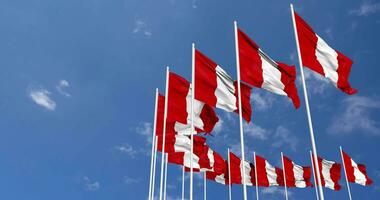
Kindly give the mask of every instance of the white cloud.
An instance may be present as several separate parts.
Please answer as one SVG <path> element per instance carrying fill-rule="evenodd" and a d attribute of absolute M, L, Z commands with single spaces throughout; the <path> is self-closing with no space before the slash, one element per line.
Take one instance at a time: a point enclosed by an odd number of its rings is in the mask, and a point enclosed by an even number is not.
<path fill-rule="evenodd" d="M 273 147 L 277 147 L 278 148 L 283 146 L 287 146 L 291 148 L 294 151 L 296 151 L 296 148 L 298 144 L 299 140 L 293 135 L 291 133 L 288 129 L 282 126 L 278 126 L 276 130 L 273 138 L 274 142 L 272 145 Z"/>
<path fill-rule="evenodd" d="M 29 93 L 30 98 L 38 105 L 43 107 L 51 111 L 54 111 L 56 108 L 56 103 L 49 97 L 50 93 L 48 90 L 44 89 L 31 89 Z"/>
<path fill-rule="evenodd" d="M 224 121 L 220 118 L 216 125 L 215 126 L 213 130 L 214 133 L 217 134 L 221 133 L 223 129 L 223 125 Z"/>
<path fill-rule="evenodd" d="M 133 31 L 131 31 L 135 34 L 142 34 L 147 37 L 150 38 L 152 35 L 152 33 L 148 26 L 146 22 L 141 19 L 136 19 L 135 21 L 135 25 Z"/>
<path fill-rule="evenodd" d="M 246 124 L 244 124 L 244 133 L 245 133 L 249 136 L 254 138 L 262 140 L 266 140 L 268 137 L 270 133 L 269 131 L 251 122 L 252 123 Z"/>
<path fill-rule="evenodd" d="M 136 184 L 141 182 L 141 178 L 137 178 L 125 177 L 124 180 L 126 184 Z"/>
<path fill-rule="evenodd" d="M 274 95 L 265 91 L 261 92 L 257 91 L 251 94 L 251 102 L 255 111 L 263 111 L 267 110 L 272 107 L 273 104 L 275 100 Z"/>
<path fill-rule="evenodd" d="M 82 178 L 84 179 L 83 180 L 85 185 L 85 189 L 89 191 L 96 191 L 100 189 L 100 183 L 97 181 L 92 181 L 91 179 L 86 176 Z"/>
<path fill-rule="evenodd" d="M 355 9 L 349 11 L 349 14 L 353 14 L 359 16 L 367 16 L 371 14 L 374 14 L 380 11 L 380 3 L 373 3 L 369 1 L 363 1 L 360 6 L 359 8 Z"/>
<path fill-rule="evenodd" d="M 121 153 L 126 154 L 130 157 L 132 158 L 136 157 L 135 156 L 138 152 L 138 151 L 134 149 L 131 145 L 127 144 L 123 144 L 123 145 L 113 147 Z"/>
<path fill-rule="evenodd" d="M 279 188 L 281 187 L 266 187 L 261 190 L 261 193 L 264 195 L 272 195 L 270 196 L 279 195 L 283 196 L 285 195 L 285 191 L 283 187 Z M 288 197 L 291 196 L 292 196 L 292 194 L 288 189 Z M 283 198 L 284 197 L 280 198 L 283 199 Z"/>
<path fill-rule="evenodd" d="M 309 91 L 314 94 L 324 94 L 326 89 L 330 86 L 332 86 L 332 85 L 328 79 L 315 72 L 310 70 L 306 68 L 304 68 L 304 74 L 308 91 Z M 301 81 L 300 77 L 298 80 L 300 84 L 302 84 Z"/>
<path fill-rule="evenodd" d="M 146 122 L 140 122 L 138 126 L 135 129 L 136 133 L 137 133 L 141 135 L 146 138 L 147 144 L 152 144 L 153 127 L 152 123 Z"/>
<path fill-rule="evenodd" d="M 345 134 L 355 131 L 362 133 L 368 133 L 374 135 L 379 135 L 380 131 L 379 122 L 371 118 L 371 113 L 376 113 L 371 111 L 380 109 L 380 100 L 376 100 L 368 97 L 360 96 L 354 95 L 356 96 L 350 96 L 343 100 L 343 108 L 333 118 L 332 122 L 327 131 L 328 133 L 333 134 Z"/>
<path fill-rule="evenodd" d="M 60 80 L 57 86 L 56 87 L 57 91 L 62 95 L 68 97 L 72 96 L 71 95 L 63 90 L 66 88 L 69 88 L 70 86 L 69 82 L 66 80 Z"/>

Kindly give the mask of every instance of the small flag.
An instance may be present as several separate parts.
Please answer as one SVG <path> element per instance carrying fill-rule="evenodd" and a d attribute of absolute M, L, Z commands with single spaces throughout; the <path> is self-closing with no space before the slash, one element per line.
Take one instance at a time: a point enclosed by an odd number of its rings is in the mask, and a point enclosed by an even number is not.
<path fill-rule="evenodd" d="M 339 181 L 341 177 L 341 164 L 331 161 L 326 160 L 319 157 L 318 158 L 318 164 L 321 177 L 321 180 L 322 186 L 326 187 L 333 190 L 340 190 L 341 188 Z M 314 158 L 313 161 L 314 163 Z"/>
<path fill-rule="evenodd" d="M 283 186 L 284 184 L 284 177 L 282 171 L 282 169 L 272 166 L 267 160 L 260 156 L 256 155 L 256 163 L 257 175 L 258 185 L 261 186 L 267 187 L 272 186 Z"/>
<path fill-rule="evenodd" d="M 370 185 L 374 182 L 367 176 L 366 167 L 366 166 L 362 164 L 358 164 L 354 161 L 352 159 L 348 154 L 343 151 L 342 151 L 347 178 L 349 182 L 356 183 L 364 186 L 369 185 Z"/>
<path fill-rule="evenodd" d="M 246 161 L 242 161 L 241 159 L 231 152 L 230 153 L 230 173 L 231 177 L 228 178 L 231 180 L 231 184 L 243 184 L 243 171 L 242 167 L 245 167 L 245 179 L 246 177 L 245 183 L 246 185 L 253 186 L 255 185 L 255 180 L 254 165 L 251 163 Z"/>
<path fill-rule="evenodd" d="M 295 187 L 300 188 L 311 187 L 312 185 L 310 178 L 311 180 L 311 167 L 306 167 L 300 166 L 296 164 L 286 156 L 283 156 L 284 165 L 286 177 L 286 183 L 287 187 Z"/>

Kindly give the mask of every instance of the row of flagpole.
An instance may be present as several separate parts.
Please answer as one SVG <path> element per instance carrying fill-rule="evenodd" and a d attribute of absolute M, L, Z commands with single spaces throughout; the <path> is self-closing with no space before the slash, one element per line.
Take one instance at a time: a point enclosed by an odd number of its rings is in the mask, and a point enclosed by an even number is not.
<path fill-rule="evenodd" d="M 298 37 L 293 5 L 290 4 L 291 13 L 297 50 L 298 58 L 305 103 L 308 124 L 312 149 L 310 152 L 310 156 L 312 163 L 318 163 L 318 157 L 310 108 L 309 103 L 306 83 L 304 74 L 301 54 Z M 167 115 L 169 75 L 169 67 L 166 68 L 166 79 L 164 115 L 162 150 L 161 159 L 160 189 L 159 192 L 159 200 L 166 200 L 167 158 L 165 155 L 166 121 Z M 238 42 L 238 35 L 237 30 L 238 28 L 236 20 L 234 23 L 235 46 L 238 94 L 240 140 L 241 156 L 243 161 L 245 161 L 244 132 L 243 125 L 241 91 L 240 76 L 240 66 Z M 190 89 L 191 87 L 191 142 L 190 165 L 190 177 L 189 192 L 190 200 L 193 200 L 193 150 L 194 118 L 195 79 L 195 45 L 193 42 L 192 47 L 192 75 Z M 156 121 L 157 123 L 156 115 L 157 109 L 158 89 L 156 89 L 156 99 L 152 145 L 152 150 L 149 186 L 149 198 L 154 200 L 154 195 L 157 149 L 157 144 L 158 140 L 156 136 Z M 315 170 L 313 165 L 314 178 L 317 199 L 324 200 L 324 197 L 321 180 L 321 175 L 319 170 Z M 242 167 L 243 200 L 247 200 L 247 192 L 245 167 Z M 185 167 L 183 167 L 182 176 L 182 199 L 184 199 L 184 179 Z M 348 191 L 350 200 L 352 200 L 345 167 L 344 168 Z M 257 173 L 255 169 L 256 195 L 256 199 L 259 199 L 257 183 Z M 206 173 L 204 173 L 204 199 L 206 199 Z M 286 200 L 288 199 L 286 180 L 286 175 L 285 178 L 285 192 Z M 231 200 L 231 185 L 229 182 L 229 199 Z M 343 163 L 344 161 L 341 147 L 340 151 L 342 158 Z M 281 154 L 282 164 L 284 164 L 282 151 Z M 230 162 L 229 149 L 228 150 L 228 162 Z M 255 159 L 254 163 L 256 167 L 256 156 L 254 156 Z M 228 163 L 228 169 L 230 174 L 230 166 Z M 285 168 L 283 165 L 283 172 L 285 175 Z"/>

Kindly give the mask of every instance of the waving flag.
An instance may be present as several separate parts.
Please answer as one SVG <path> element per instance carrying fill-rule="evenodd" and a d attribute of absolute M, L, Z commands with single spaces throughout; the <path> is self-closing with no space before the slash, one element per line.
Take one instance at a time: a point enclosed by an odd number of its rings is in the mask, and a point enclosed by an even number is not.
<path fill-rule="evenodd" d="M 342 151 L 347 178 L 349 182 L 356 183 L 364 186 L 372 184 L 374 182 L 369 178 L 368 178 L 365 165 L 359 164 L 358 164 L 354 161 L 352 159 L 348 154 L 343 151 Z"/>
<path fill-rule="evenodd" d="M 341 188 L 339 181 L 341 177 L 341 164 L 331 161 L 326 160 L 319 157 L 318 158 L 318 166 L 321 176 L 321 180 L 322 186 L 326 187 L 333 190 L 340 190 Z M 313 162 L 314 164 L 314 160 L 313 158 Z"/>
<path fill-rule="evenodd" d="M 348 81 L 352 63 L 351 59 L 347 57 L 340 52 L 330 47 L 321 37 L 317 35 L 309 25 L 294 11 L 295 16 L 295 20 L 296 26 L 299 42 L 299 46 L 301 54 L 303 65 L 320 74 L 328 79 L 338 88 L 344 92 L 348 94 L 354 94 L 358 91 L 351 87 Z"/>
<path fill-rule="evenodd" d="M 304 167 L 297 165 L 291 160 L 287 157 L 283 156 L 284 165 L 286 178 L 286 183 L 287 187 L 295 187 L 300 188 L 311 187 L 312 185 L 310 178 L 311 180 L 311 167 Z"/>
<path fill-rule="evenodd" d="M 191 140 L 189 136 L 184 135 L 172 134 L 167 134 L 165 140 L 165 151 L 166 153 L 179 152 L 184 152 L 191 151 Z M 201 147 L 205 146 L 206 139 L 204 137 L 198 136 L 194 136 L 194 142 L 193 140 L 194 147 Z M 158 142 L 157 149 L 162 152 L 163 135 L 160 136 L 158 136 Z"/>
<path fill-rule="evenodd" d="M 256 163 L 257 175 L 258 185 L 261 186 L 267 187 L 272 186 L 283 186 L 284 184 L 284 178 L 283 174 L 282 169 L 275 167 L 272 166 L 267 160 L 260 156 L 256 155 Z"/>
<path fill-rule="evenodd" d="M 234 81 L 229 74 L 217 64 L 199 51 L 195 49 L 195 98 L 211 106 L 222 109 L 228 112 L 238 112 L 238 105 L 237 86 Z M 243 116 L 246 121 L 249 122 L 251 118 L 250 94 L 251 90 L 248 86 L 244 86 L 244 89 L 242 89 L 242 97 L 248 98 L 248 100 L 242 98 L 243 107 Z"/>
<path fill-rule="evenodd" d="M 241 80 L 251 85 L 256 87 L 265 89 L 276 94 L 281 95 L 288 96 L 292 101 L 295 107 L 298 108 L 300 105 L 300 101 L 298 96 L 297 89 L 295 84 L 296 76 L 296 70 L 294 66 L 288 66 L 282 63 L 276 62 L 264 53 L 255 42 L 248 37 L 244 32 L 238 29 L 238 44 L 239 52 L 240 68 Z"/>
<path fill-rule="evenodd" d="M 241 159 L 231 152 L 230 153 L 230 170 L 231 177 L 228 178 L 231 180 L 231 184 L 243 184 L 243 180 L 242 167 L 245 167 L 245 174 L 246 172 L 245 179 L 246 177 L 245 183 L 246 185 L 253 186 L 255 185 L 255 179 L 254 166 L 253 164 L 246 161 L 242 161 Z"/>

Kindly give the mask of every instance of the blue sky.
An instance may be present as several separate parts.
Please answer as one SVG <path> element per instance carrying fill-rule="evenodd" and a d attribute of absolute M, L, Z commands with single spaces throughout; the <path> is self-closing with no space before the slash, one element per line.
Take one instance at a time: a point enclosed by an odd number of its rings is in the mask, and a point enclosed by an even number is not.
<path fill-rule="evenodd" d="M 63 1 L 31 0 L 0 0 L 0 6 L 0 173 L 0 198 L 21 200 L 68 199 L 76 200 L 121 199 L 145 199 L 148 191 L 150 152 L 149 140 L 153 118 L 155 87 L 164 90 L 165 66 L 170 65 L 172 70 L 189 79 L 191 62 L 191 43 L 195 42 L 199 49 L 219 64 L 236 78 L 233 30 L 233 20 L 274 59 L 290 64 L 298 64 L 288 1 L 276 1 L 158 0 L 67 0 Z M 380 158 L 378 154 L 380 138 L 380 84 L 378 62 L 380 23 L 380 2 L 367 0 L 349 1 L 324 1 L 308 0 L 293 2 L 297 11 L 313 26 L 314 30 L 332 46 L 346 54 L 354 60 L 350 81 L 359 91 L 357 95 L 347 96 L 319 77 L 307 72 L 307 80 L 314 123 L 318 152 L 324 158 L 340 162 L 339 144 L 357 161 L 367 165 L 369 175 L 376 182 L 370 188 L 351 184 L 354 199 L 376 199 L 380 194 Z M 309 165 L 310 142 L 301 88 L 298 81 L 299 94 L 302 100 L 300 109 L 295 111 L 288 99 L 257 89 L 252 90 L 253 124 L 245 125 L 246 157 L 252 160 L 254 150 L 275 165 L 279 165 L 281 150 L 300 165 Z M 224 157 L 228 147 L 238 154 L 239 136 L 237 115 L 218 111 L 221 121 L 208 143 Z M 177 166 L 169 165 L 168 194 L 172 200 L 180 197 L 180 171 Z M 208 181 L 208 196 L 212 199 L 228 199 L 226 187 Z M 292 199 L 313 199 L 314 189 L 290 189 Z M 281 188 L 259 189 L 263 199 L 283 199 Z M 347 199 L 346 183 L 341 179 L 342 190 L 338 193 L 325 188 L 325 196 L 329 199 Z M 197 175 L 195 193 L 197 200 L 202 197 L 202 182 Z M 241 199 L 242 191 L 241 186 L 233 186 L 233 198 Z M 249 198 L 254 199 L 254 188 L 249 188 Z"/>

